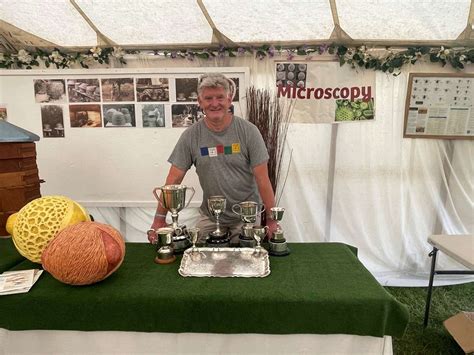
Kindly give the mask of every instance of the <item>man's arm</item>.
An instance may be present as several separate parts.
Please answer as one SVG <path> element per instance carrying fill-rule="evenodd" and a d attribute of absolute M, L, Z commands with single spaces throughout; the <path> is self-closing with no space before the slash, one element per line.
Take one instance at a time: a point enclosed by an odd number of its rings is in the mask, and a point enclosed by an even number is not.
<path fill-rule="evenodd" d="M 269 228 L 270 236 L 277 228 L 277 222 L 271 219 L 270 210 L 273 207 L 275 207 L 275 197 L 273 189 L 269 178 L 267 162 L 254 166 L 253 171 L 261 198 L 265 207 L 265 212 L 267 216 L 267 224 Z"/>
<path fill-rule="evenodd" d="M 168 173 L 165 183 L 165 185 L 180 184 L 186 175 L 186 171 L 180 169 L 173 165 L 172 165 Z M 163 207 L 161 203 L 158 202 L 158 205 L 153 222 L 150 229 L 155 230 L 166 226 L 166 215 L 168 211 Z M 149 237 L 150 242 L 154 242 Z"/>

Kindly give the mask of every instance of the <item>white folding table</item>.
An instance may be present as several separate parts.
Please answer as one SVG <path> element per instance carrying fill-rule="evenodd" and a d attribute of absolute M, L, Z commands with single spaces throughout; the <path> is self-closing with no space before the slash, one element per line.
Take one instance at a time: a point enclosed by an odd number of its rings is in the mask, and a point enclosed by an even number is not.
<path fill-rule="evenodd" d="M 432 245 L 433 249 L 429 255 L 432 259 L 431 268 L 425 312 L 424 319 L 424 327 L 427 327 L 428 322 L 434 275 L 437 274 L 474 274 L 474 235 L 433 235 L 428 238 L 428 243 Z M 442 251 L 453 259 L 465 266 L 469 270 L 436 270 L 436 258 L 438 250 Z"/>

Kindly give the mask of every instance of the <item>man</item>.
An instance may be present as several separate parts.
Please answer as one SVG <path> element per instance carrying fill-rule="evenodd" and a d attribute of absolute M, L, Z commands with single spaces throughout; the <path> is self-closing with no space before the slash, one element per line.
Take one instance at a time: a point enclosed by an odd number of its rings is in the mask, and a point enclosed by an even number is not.
<path fill-rule="evenodd" d="M 211 217 L 207 207 L 207 200 L 210 196 L 221 195 L 226 197 L 226 209 L 220 218 L 221 225 L 230 230 L 233 245 L 237 244 L 242 224 L 239 216 L 232 212 L 231 208 L 234 204 L 245 201 L 259 202 L 260 197 L 266 209 L 267 216 L 270 216 L 270 208 L 275 206 L 274 193 L 268 175 L 267 163 L 269 156 L 261 135 L 256 126 L 249 122 L 233 115 L 229 110 L 232 104 L 230 94 L 230 87 L 229 80 L 220 73 L 201 75 L 198 84 L 198 102 L 205 115 L 204 119 L 197 122 L 184 131 L 168 160 L 172 165 L 167 176 L 165 184 L 180 184 L 189 168 L 194 164 L 203 192 L 203 202 L 200 209 L 201 217 L 196 226 L 201 229 L 201 237 L 205 238 L 209 232 L 215 230 L 215 220 Z M 151 229 L 157 229 L 166 226 L 165 216 L 167 211 L 159 204 Z M 267 217 L 267 223 L 270 233 L 276 230 L 276 222 Z"/>

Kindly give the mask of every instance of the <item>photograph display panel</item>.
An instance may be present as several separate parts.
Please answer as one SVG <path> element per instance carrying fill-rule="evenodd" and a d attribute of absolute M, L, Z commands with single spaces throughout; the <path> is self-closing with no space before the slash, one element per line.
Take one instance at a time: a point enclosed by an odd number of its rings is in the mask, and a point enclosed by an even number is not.
<path fill-rule="evenodd" d="M 156 206 L 157 201 L 152 192 L 154 188 L 164 181 L 169 168 L 168 158 L 177 141 L 190 124 L 204 118 L 197 102 L 192 94 L 197 88 L 190 87 L 186 101 L 177 101 L 176 79 L 194 79 L 186 81 L 196 83 L 202 74 L 220 72 L 230 79 L 238 79 L 239 94 L 234 97 L 233 108 L 236 115 L 245 118 L 245 94 L 248 81 L 249 69 L 244 67 L 199 67 L 181 68 L 171 67 L 167 68 L 137 68 L 48 70 L 10 70 L 2 80 L 8 89 L 3 93 L 1 106 L 8 104 L 8 121 L 41 136 L 41 174 L 47 183 L 42 186 L 42 193 L 67 195 L 88 206 L 98 205 L 117 206 Z M 121 97 L 127 84 L 134 88 L 130 102 L 115 97 L 115 101 L 107 101 L 119 91 L 112 93 L 111 86 L 122 78 Z M 189 173 L 186 183 L 191 185 L 198 184 L 197 175 Z M 54 93 L 50 88 L 48 95 L 48 84 L 60 82 L 61 89 Z M 147 89 L 162 90 L 163 97 L 152 97 L 159 92 L 146 94 Z M 173 112 L 182 120 L 173 126 Z M 36 95 L 41 97 L 45 102 L 37 102 Z M 84 181 L 94 181 L 85 187 Z M 35 94 L 35 79 L 37 90 Z"/>
<path fill-rule="evenodd" d="M 409 78 L 405 108 L 404 129 L 404 138 L 430 138 L 453 139 L 474 139 L 474 74 L 461 73 L 457 74 L 425 73 L 410 73 Z"/>
<path fill-rule="evenodd" d="M 204 113 L 198 103 L 197 85 L 202 72 L 190 73 L 183 70 L 178 73 L 165 73 L 118 76 L 108 75 L 100 75 L 84 77 L 78 76 L 66 76 L 60 79 L 40 78 L 33 79 L 35 102 L 45 104 L 65 104 L 63 110 L 64 114 L 62 132 L 54 135 L 49 123 L 42 121 L 44 137 L 66 138 L 65 131 L 70 128 L 82 128 L 86 127 L 95 128 L 121 127 L 146 128 L 185 128 L 204 118 Z M 244 110 L 242 104 L 240 85 L 245 83 L 245 76 L 241 74 L 230 73 L 226 75 L 230 82 L 230 93 L 232 100 L 231 112 L 236 115 L 243 116 Z M 64 126 L 64 122 L 69 123 Z"/>

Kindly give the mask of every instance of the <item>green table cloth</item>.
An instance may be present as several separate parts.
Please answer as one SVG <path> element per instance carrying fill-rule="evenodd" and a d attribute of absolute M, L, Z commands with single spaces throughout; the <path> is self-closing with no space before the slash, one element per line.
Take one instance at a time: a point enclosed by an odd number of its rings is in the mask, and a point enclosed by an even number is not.
<path fill-rule="evenodd" d="M 13 244 L 11 238 L 0 238 L 0 273 L 8 270 L 16 265 L 25 259 L 19 254 Z"/>
<path fill-rule="evenodd" d="M 39 329 L 92 331 L 105 330 L 156 332 L 253 333 L 284 334 L 301 333 L 370 335 L 380 337 L 385 335 L 402 336 L 408 321 L 408 309 L 385 291 L 358 260 L 353 248 L 341 243 L 307 243 L 289 244 L 292 254 L 286 257 L 270 257 L 271 274 L 265 278 L 185 278 L 177 274 L 181 258 L 169 265 L 158 265 L 153 262 L 155 251 L 153 245 L 138 243 L 127 243 L 124 263 L 113 275 L 98 284 L 87 286 L 72 286 L 61 283 L 45 272 L 28 293 L 0 297 L 0 328 L 15 330 Z M 34 268 L 39 266 L 24 259 L 12 269 Z M 0 254 L 2 260 L 5 251 L 2 247 Z"/>

